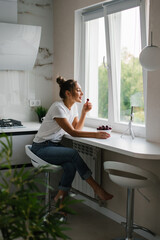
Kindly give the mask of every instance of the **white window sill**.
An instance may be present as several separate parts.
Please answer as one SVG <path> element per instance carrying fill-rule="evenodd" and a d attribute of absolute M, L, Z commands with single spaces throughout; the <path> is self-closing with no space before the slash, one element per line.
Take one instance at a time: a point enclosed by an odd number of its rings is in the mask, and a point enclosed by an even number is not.
<path fill-rule="evenodd" d="M 128 123 L 116 123 L 116 122 L 111 124 L 106 120 L 105 119 L 95 118 L 88 118 L 88 116 L 85 120 L 85 126 L 88 127 L 95 128 L 95 130 L 98 126 L 107 125 L 111 125 L 113 131 L 118 133 L 122 133 L 121 134 L 126 130 L 127 130 L 128 126 Z M 133 121 L 132 126 L 135 136 L 145 138 L 146 136 L 146 129 L 144 125 L 141 125 L 135 124 Z"/>
<path fill-rule="evenodd" d="M 111 137 L 107 139 L 86 138 L 74 137 L 71 136 L 67 134 L 64 136 L 69 139 L 83 143 L 85 143 L 103 149 L 108 150 L 122 154 L 133 157 L 141 159 L 160 160 L 160 144 L 146 141 L 144 138 L 137 137 L 136 136 L 134 140 L 128 135 L 124 135 L 122 138 L 120 133 L 111 132 Z M 96 131 L 96 129 L 94 128 L 84 127 L 83 131 Z"/>

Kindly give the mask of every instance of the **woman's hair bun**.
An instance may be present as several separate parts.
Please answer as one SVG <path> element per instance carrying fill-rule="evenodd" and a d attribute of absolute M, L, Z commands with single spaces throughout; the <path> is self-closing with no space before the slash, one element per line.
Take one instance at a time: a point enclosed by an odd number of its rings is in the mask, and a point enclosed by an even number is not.
<path fill-rule="evenodd" d="M 56 81 L 59 85 L 61 87 L 65 81 L 66 80 L 62 77 L 60 76 L 56 78 Z"/>

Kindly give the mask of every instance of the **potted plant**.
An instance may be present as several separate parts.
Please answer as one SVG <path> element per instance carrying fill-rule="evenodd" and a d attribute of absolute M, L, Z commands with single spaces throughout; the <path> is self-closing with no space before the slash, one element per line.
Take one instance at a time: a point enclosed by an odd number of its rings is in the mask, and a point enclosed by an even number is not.
<path fill-rule="evenodd" d="M 38 116 L 39 122 L 42 122 L 43 116 L 44 118 L 46 114 L 48 110 L 48 109 L 42 106 L 39 106 L 35 108 L 35 112 L 36 112 Z"/>
<path fill-rule="evenodd" d="M 24 165 L 21 169 L 15 168 L 13 170 L 11 163 L 10 158 L 12 154 L 12 138 L 4 134 L 0 134 L 0 168 L 1 166 L 0 176 L 0 230 L 2 234 L 2 239 L 7 240 L 46 240 L 50 239 L 54 240 L 59 239 L 71 239 L 63 232 L 68 228 L 64 226 L 65 222 L 61 222 L 58 216 L 59 211 L 62 211 L 70 213 L 74 213 L 68 206 L 73 203 L 77 201 L 66 198 L 62 203 L 57 205 L 53 213 L 48 216 L 44 223 L 44 216 L 46 212 L 46 207 L 43 203 L 41 198 L 43 195 L 37 186 L 37 181 L 39 184 L 40 180 L 37 176 L 44 171 L 44 167 L 37 169 L 26 169 Z M 40 182 L 44 184 L 43 181 Z"/>

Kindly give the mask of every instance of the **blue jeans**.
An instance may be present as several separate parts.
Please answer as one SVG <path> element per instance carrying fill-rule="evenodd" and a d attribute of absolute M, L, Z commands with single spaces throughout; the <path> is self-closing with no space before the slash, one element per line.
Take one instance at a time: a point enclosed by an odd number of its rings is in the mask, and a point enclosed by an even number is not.
<path fill-rule="evenodd" d="M 45 141 L 47 142 L 39 143 L 35 143 L 33 142 L 31 150 L 34 153 L 39 157 L 45 161 L 51 164 L 58 165 L 62 166 L 63 170 L 63 174 L 59 185 L 59 189 L 66 191 L 69 191 L 70 188 L 75 176 L 77 170 L 83 180 L 87 180 L 92 174 L 91 170 L 88 167 L 84 161 L 80 156 L 77 150 L 71 148 L 65 147 L 58 143 L 54 143 L 50 141 Z"/>

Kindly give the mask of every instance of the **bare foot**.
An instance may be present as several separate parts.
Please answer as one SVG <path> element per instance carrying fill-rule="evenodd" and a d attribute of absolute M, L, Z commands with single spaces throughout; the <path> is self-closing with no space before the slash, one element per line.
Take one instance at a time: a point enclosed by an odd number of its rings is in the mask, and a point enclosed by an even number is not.
<path fill-rule="evenodd" d="M 61 190 L 60 189 L 54 199 L 54 202 L 57 203 L 59 199 L 63 200 L 67 194 L 68 192 Z"/>
<path fill-rule="evenodd" d="M 113 195 L 107 192 L 102 188 L 101 187 L 93 178 L 92 176 L 90 177 L 85 181 L 92 187 L 93 191 L 94 189 L 95 194 L 97 194 L 99 198 L 103 201 L 109 200 L 113 198 Z"/>
<path fill-rule="evenodd" d="M 100 199 L 104 201 L 109 200 L 113 198 L 113 195 L 100 188 L 101 189 L 99 189 L 96 191 L 95 192 L 98 196 Z"/>

